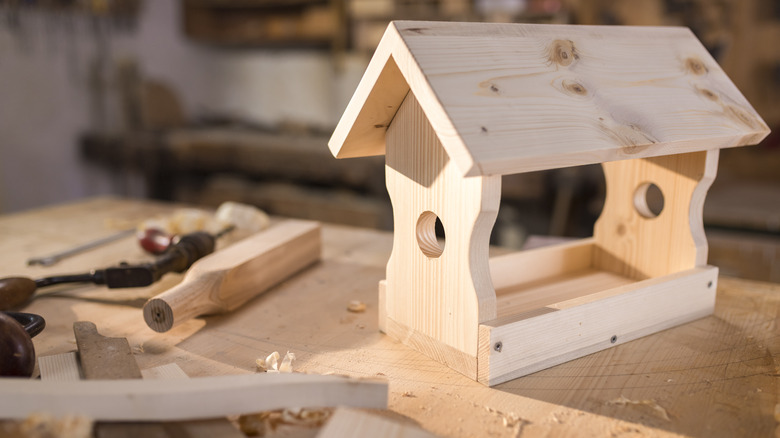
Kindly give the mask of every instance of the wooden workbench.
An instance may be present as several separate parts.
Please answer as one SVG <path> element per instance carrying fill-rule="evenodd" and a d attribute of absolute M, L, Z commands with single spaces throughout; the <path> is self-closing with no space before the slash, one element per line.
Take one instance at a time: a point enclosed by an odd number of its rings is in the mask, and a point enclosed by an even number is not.
<path fill-rule="evenodd" d="M 141 307 L 147 298 L 179 282 L 181 275 L 170 274 L 149 289 L 107 290 L 92 286 L 59 286 L 52 295 L 33 301 L 25 310 L 43 315 L 48 322 L 45 331 L 34 339 L 38 356 L 76 350 L 71 324 L 77 320 L 91 320 L 105 336 L 127 336 L 141 369 L 176 362 L 190 377 L 255 372 L 255 360 L 275 350 L 296 353 L 295 371 L 386 377 L 390 383 L 389 409 L 416 422 L 429 431 L 442 436 L 671 436 L 677 434 L 702 437 L 777 436 L 778 428 L 780 285 L 720 278 L 715 315 L 490 388 L 481 385 L 377 332 L 377 287 L 391 249 L 392 234 L 337 226 L 325 226 L 323 261 L 229 315 L 192 320 L 164 335 L 151 331 L 143 321 Z M 136 263 L 147 259 L 131 238 L 63 261 L 53 267 L 26 267 L 25 262 L 30 256 L 45 255 L 112 232 L 149 217 L 173 211 L 175 205 L 102 198 L 0 217 L 0 277 L 25 275 L 33 278 L 109 266 L 124 260 Z M 365 313 L 349 313 L 346 308 L 350 300 L 361 300 L 369 306 Z"/>

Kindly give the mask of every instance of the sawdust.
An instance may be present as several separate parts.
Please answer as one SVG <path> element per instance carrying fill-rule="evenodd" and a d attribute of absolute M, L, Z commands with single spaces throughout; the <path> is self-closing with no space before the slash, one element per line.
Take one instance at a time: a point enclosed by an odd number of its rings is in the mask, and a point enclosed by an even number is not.
<path fill-rule="evenodd" d="M 630 405 L 639 406 L 646 406 L 650 408 L 655 415 L 662 419 L 666 421 L 671 421 L 671 420 L 666 409 L 659 405 L 656 401 L 652 399 L 640 400 L 633 400 L 629 399 L 622 395 L 620 397 L 614 400 L 606 402 L 611 405 L 626 406 Z"/>
<path fill-rule="evenodd" d="M 488 412 L 500 418 L 504 427 L 509 428 L 513 430 L 513 436 L 518 437 L 522 435 L 524 427 L 533 423 L 532 422 L 521 417 L 513 412 L 506 413 L 487 406 L 482 407 Z"/>
<path fill-rule="evenodd" d="M 294 408 L 285 409 L 270 411 L 266 411 L 254 414 L 240 416 L 238 421 L 241 432 L 248 436 L 265 436 L 268 432 L 272 432 L 283 426 L 289 426 L 307 428 L 319 428 L 333 415 L 333 409 L 329 408 L 316 409 Z"/>
<path fill-rule="evenodd" d="M 91 438 L 94 424 L 92 420 L 88 418 L 80 416 L 71 416 L 55 417 L 49 414 L 35 413 L 20 421 L 12 421 L 0 422 L 0 436 L 5 436 L 23 438 Z"/>
<path fill-rule="evenodd" d="M 351 300 L 347 306 L 347 310 L 354 313 L 361 313 L 365 312 L 367 307 L 365 303 L 358 300 Z"/>

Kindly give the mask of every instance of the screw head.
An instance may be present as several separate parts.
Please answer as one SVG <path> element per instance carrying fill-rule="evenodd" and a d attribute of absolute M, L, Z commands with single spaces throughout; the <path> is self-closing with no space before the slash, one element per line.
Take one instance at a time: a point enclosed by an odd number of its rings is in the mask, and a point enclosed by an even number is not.
<path fill-rule="evenodd" d="M 615 342 L 616 344 L 617 339 L 617 335 L 613 335 L 610 339 L 610 342 L 614 344 Z"/>
<path fill-rule="evenodd" d="M 494 350 L 497 352 L 501 352 L 503 347 L 503 343 L 501 341 L 494 343 Z"/>

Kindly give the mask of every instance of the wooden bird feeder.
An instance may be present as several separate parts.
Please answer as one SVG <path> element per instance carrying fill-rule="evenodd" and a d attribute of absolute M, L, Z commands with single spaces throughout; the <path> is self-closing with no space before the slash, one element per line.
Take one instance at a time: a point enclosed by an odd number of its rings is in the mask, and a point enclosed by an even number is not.
<path fill-rule="evenodd" d="M 718 269 L 707 265 L 707 246 L 701 213 L 707 191 L 716 174 L 719 148 L 757 144 L 770 132 L 767 126 L 688 28 L 413 22 L 391 22 L 330 141 L 329 147 L 337 158 L 386 155 L 386 182 L 394 211 L 394 242 L 384 281 L 380 282 L 380 329 L 392 337 L 484 384 L 493 385 L 711 314 L 714 307 Z M 567 244 L 488 258 L 489 239 L 500 204 L 501 175 L 603 162 L 607 186 L 606 204 L 590 238 Z M 653 183 L 664 195 L 664 208 L 657 216 L 648 208 L 644 194 Z M 446 245 L 442 247 L 433 230 L 437 217 L 445 229 Z"/>

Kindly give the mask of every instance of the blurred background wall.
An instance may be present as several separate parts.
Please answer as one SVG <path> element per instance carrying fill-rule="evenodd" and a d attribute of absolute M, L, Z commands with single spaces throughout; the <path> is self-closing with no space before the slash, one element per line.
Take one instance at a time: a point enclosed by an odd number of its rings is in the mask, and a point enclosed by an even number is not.
<path fill-rule="evenodd" d="M 690 27 L 775 132 L 780 124 L 780 3 L 774 0 L 153 0 L 0 0 L 0 214 L 97 195 L 129 196 L 212 206 L 228 200 L 250 203 L 277 214 L 390 230 L 393 218 L 384 185 L 383 158 L 334 160 L 326 148 L 327 139 L 348 101 L 390 19 L 633 25 L 681 25 Z M 704 218 L 710 241 L 710 259 L 726 273 L 780 282 L 780 147 L 775 133 L 758 146 L 722 151 L 718 179 L 708 195 Z M 516 247 L 533 245 L 535 241 L 587 236 L 600 212 L 605 189 L 600 166 L 582 167 L 504 177 L 501 209 L 492 239 L 495 244 Z"/>

